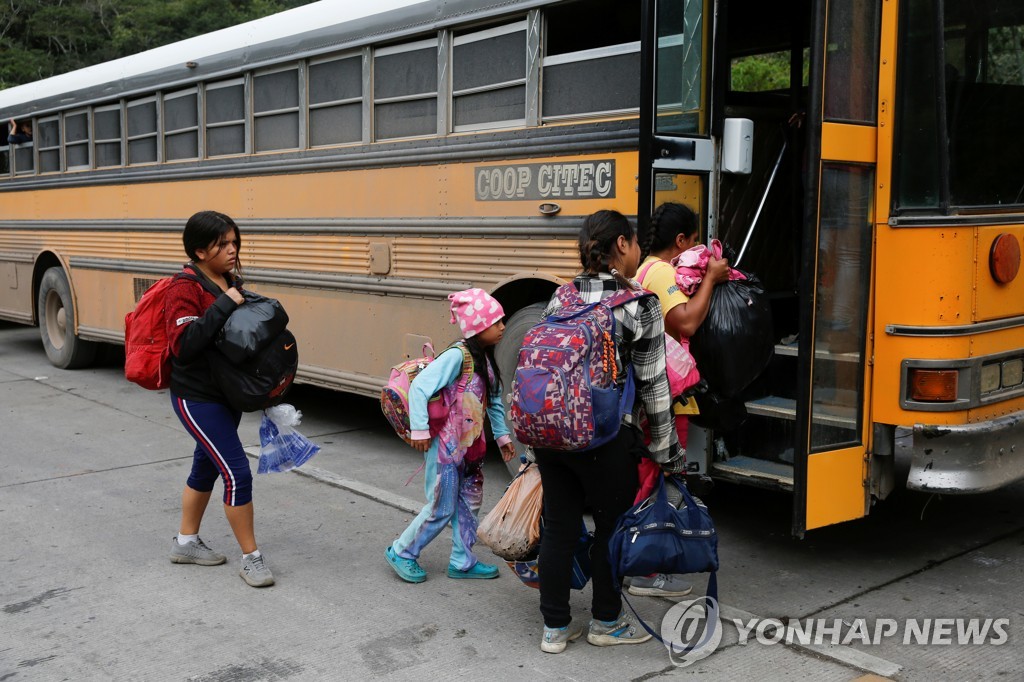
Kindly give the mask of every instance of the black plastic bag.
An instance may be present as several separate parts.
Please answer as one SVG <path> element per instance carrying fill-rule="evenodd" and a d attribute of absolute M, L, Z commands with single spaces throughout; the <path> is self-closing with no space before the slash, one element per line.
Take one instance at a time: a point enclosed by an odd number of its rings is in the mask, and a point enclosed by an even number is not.
<path fill-rule="evenodd" d="M 726 398 L 714 393 L 697 393 L 695 397 L 700 414 L 689 415 L 690 422 L 702 428 L 718 431 L 731 431 L 737 429 L 746 421 L 748 414 L 742 398 Z"/>
<path fill-rule="evenodd" d="M 230 405 L 239 411 L 250 412 L 262 410 L 281 403 L 293 382 L 297 371 L 298 355 L 295 338 L 289 330 L 284 330 L 252 358 L 240 363 L 232 363 L 222 352 L 211 348 L 207 354 L 213 377 Z"/>
<path fill-rule="evenodd" d="M 701 376 L 708 382 L 710 392 L 727 399 L 735 397 L 765 370 L 774 353 L 774 334 L 770 304 L 761 284 L 755 276 L 744 272 L 747 280 L 732 280 L 716 285 L 713 292 L 707 317 L 690 340 L 690 350 Z"/>
<path fill-rule="evenodd" d="M 233 364 L 240 364 L 254 358 L 286 328 L 289 320 L 287 313 L 277 300 L 246 291 L 243 295 L 245 300 L 229 316 L 216 340 L 217 349 Z"/>

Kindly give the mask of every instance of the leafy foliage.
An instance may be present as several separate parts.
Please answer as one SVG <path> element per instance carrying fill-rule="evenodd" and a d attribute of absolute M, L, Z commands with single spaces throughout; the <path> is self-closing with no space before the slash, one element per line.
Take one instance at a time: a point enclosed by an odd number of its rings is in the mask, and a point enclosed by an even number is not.
<path fill-rule="evenodd" d="M 0 89 L 30 82 L 121 57 L 307 4 L 311 0 L 7 0 L 0 5 Z"/>

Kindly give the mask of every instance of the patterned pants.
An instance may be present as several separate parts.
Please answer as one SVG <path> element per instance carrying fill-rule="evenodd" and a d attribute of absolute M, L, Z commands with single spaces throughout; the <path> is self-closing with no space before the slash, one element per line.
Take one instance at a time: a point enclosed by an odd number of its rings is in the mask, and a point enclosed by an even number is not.
<path fill-rule="evenodd" d="M 424 484 L 426 504 L 414 520 L 393 544 L 393 549 L 398 556 L 409 559 L 418 559 L 423 549 L 450 523 L 453 531 L 453 545 L 449 565 L 459 570 L 470 570 L 478 561 L 471 549 L 475 543 L 479 512 L 482 500 L 482 488 L 483 482 L 482 459 L 471 462 L 464 461 L 458 464 L 439 464 L 437 453 L 438 441 L 436 437 L 425 455 L 425 480 Z"/>

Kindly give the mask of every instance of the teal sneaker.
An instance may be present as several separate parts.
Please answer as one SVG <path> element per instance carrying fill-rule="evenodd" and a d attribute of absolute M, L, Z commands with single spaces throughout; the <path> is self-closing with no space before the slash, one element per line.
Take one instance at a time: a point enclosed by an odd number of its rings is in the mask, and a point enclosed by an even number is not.
<path fill-rule="evenodd" d="M 568 642 L 576 640 L 582 633 L 582 627 L 571 625 L 559 628 L 552 628 L 545 626 L 540 647 L 543 652 L 556 654 L 563 652 L 566 647 Z"/>
<path fill-rule="evenodd" d="M 478 561 L 474 566 L 467 570 L 463 571 L 449 565 L 447 573 L 449 578 L 458 579 L 496 579 L 499 575 L 498 567 Z"/>
<path fill-rule="evenodd" d="M 427 572 L 420 566 L 416 560 L 401 557 L 396 554 L 392 545 L 386 549 L 385 558 L 401 579 L 410 583 L 423 583 L 427 578 Z"/>

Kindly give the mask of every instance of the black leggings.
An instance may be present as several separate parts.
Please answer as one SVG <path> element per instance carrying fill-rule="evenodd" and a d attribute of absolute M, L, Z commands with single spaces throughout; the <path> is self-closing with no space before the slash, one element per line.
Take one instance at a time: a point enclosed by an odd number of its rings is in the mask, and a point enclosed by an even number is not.
<path fill-rule="evenodd" d="M 536 458 L 542 481 L 544 528 L 539 557 L 541 610 L 546 626 L 555 628 L 567 626 L 571 622 L 570 599 L 572 559 L 580 534 L 584 505 L 589 502 L 596 524 L 595 542 L 591 554 L 593 588 L 592 613 L 594 618 L 607 621 L 617 619 L 621 609 L 621 600 L 618 590 L 613 586 L 608 558 L 608 541 L 620 516 L 632 506 L 638 487 L 638 461 L 647 451 L 636 431 L 624 425 L 614 440 L 593 450 L 572 452 L 537 449 Z"/>

